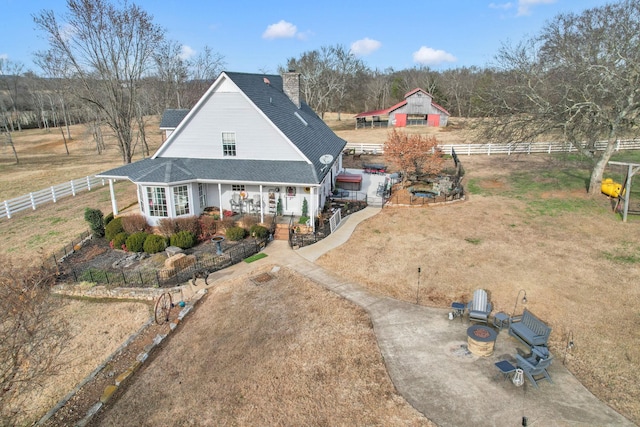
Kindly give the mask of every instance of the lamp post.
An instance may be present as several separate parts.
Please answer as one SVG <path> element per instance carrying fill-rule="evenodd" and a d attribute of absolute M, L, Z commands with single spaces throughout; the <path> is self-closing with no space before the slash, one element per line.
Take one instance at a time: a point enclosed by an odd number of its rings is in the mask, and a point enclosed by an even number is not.
<path fill-rule="evenodd" d="M 527 303 L 527 299 L 526 292 L 524 289 L 521 289 L 518 293 L 516 299 L 513 311 L 511 317 L 514 317 L 518 303 L 519 299 L 521 293 L 524 293 L 522 300 L 522 303 L 525 304 Z"/>
<path fill-rule="evenodd" d="M 421 267 L 418 267 L 418 278 L 417 287 L 416 300 L 416 304 L 419 304 L 419 297 L 420 281 Z"/>
<path fill-rule="evenodd" d="M 574 346 L 574 342 L 573 335 L 572 331 L 569 331 L 567 338 L 567 343 L 565 348 L 565 352 L 563 360 L 563 365 L 565 365 L 566 357 L 567 353 L 571 350 L 572 350 Z"/>

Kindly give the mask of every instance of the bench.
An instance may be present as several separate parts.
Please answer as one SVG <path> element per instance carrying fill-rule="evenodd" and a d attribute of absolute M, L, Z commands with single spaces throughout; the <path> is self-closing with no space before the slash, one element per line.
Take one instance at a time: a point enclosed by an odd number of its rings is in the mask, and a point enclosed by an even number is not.
<path fill-rule="evenodd" d="M 544 323 L 529 311 L 525 309 L 522 316 L 518 319 L 517 317 L 512 319 L 509 329 L 509 335 L 513 336 L 524 344 L 530 347 L 537 346 L 546 346 L 552 329 Z"/>

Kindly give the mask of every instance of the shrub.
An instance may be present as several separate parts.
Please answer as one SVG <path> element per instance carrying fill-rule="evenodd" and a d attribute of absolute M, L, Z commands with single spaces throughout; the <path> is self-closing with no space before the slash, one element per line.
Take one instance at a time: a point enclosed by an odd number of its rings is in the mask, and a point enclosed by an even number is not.
<path fill-rule="evenodd" d="M 127 233 L 132 234 L 143 231 L 148 231 L 149 226 L 148 225 L 145 217 L 141 214 L 131 214 L 133 215 L 122 216 L 122 227 Z"/>
<path fill-rule="evenodd" d="M 103 220 L 103 213 L 99 209 L 85 208 L 84 218 L 89 224 L 93 236 L 98 237 L 105 237 L 105 230 Z"/>
<path fill-rule="evenodd" d="M 126 240 L 126 246 L 128 251 L 135 252 L 142 252 L 144 243 L 149 234 L 143 231 L 139 231 L 130 235 Z"/>
<path fill-rule="evenodd" d="M 189 231 L 184 230 L 178 232 L 174 234 L 170 237 L 170 243 L 172 246 L 176 246 L 181 248 L 186 249 L 190 248 L 194 246 L 196 241 L 195 235 Z"/>
<path fill-rule="evenodd" d="M 252 226 L 258 224 L 259 220 L 256 216 L 250 216 L 248 215 L 243 217 L 241 221 L 243 228 L 250 230 Z"/>
<path fill-rule="evenodd" d="M 103 222 L 106 227 L 114 218 L 114 216 L 113 212 L 109 212 L 105 217 L 104 215 Z"/>
<path fill-rule="evenodd" d="M 200 224 L 200 233 L 198 236 L 198 240 L 201 241 L 209 240 L 212 237 L 217 234 L 217 225 L 215 217 L 206 216 L 202 216 L 199 220 Z"/>
<path fill-rule="evenodd" d="M 184 217 L 176 218 L 175 221 L 177 227 L 176 232 L 187 231 L 191 232 L 194 236 L 198 236 L 200 233 L 200 225 L 198 219 L 198 217 L 194 216 Z"/>
<path fill-rule="evenodd" d="M 299 220 L 299 224 L 305 224 L 309 221 L 309 217 L 307 216 L 301 216 Z"/>
<path fill-rule="evenodd" d="M 129 236 L 129 234 L 125 232 L 120 232 L 111 240 L 112 244 L 112 248 L 120 249 L 124 243 L 126 245 L 126 241 Z"/>
<path fill-rule="evenodd" d="M 122 217 L 116 217 L 106 225 L 105 230 L 105 236 L 108 241 L 112 241 L 118 233 L 124 232 L 124 228 L 122 226 Z"/>
<path fill-rule="evenodd" d="M 225 234 L 227 239 L 231 241 L 238 241 L 243 239 L 246 235 L 246 230 L 241 227 L 235 226 L 227 229 Z"/>
<path fill-rule="evenodd" d="M 162 236 L 154 234 L 150 234 L 145 240 L 143 246 L 144 252 L 151 254 L 157 253 L 163 251 L 166 247 L 166 238 Z"/>
<path fill-rule="evenodd" d="M 250 228 L 250 234 L 255 237 L 258 238 L 265 238 L 269 235 L 269 231 L 266 227 L 256 224 Z"/>
<path fill-rule="evenodd" d="M 306 198 L 304 198 L 303 201 L 301 211 L 303 217 L 307 217 L 308 215 L 308 203 Z"/>
<path fill-rule="evenodd" d="M 158 230 L 163 236 L 168 237 L 174 234 L 178 231 L 176 221 L 172 218 L 164 218 L 158 221 Z"/>
<path fill-rule="evenodd" d="M 224 232 L 228 229 L 235 226 L 235 220 L 229 217 L 224 217 L 220 222 L 220 228 L 221 228 L 220 232 Z"/>

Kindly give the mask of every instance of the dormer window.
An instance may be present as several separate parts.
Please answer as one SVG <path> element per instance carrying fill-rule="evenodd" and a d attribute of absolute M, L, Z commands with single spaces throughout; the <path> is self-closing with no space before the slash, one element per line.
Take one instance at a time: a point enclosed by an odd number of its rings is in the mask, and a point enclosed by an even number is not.
<path fill-rule="evenodd" d="M 235 132 L 222 132 L 222 138 L 223 156 L 228 157 L 236 157 L 236 143 Z"/>

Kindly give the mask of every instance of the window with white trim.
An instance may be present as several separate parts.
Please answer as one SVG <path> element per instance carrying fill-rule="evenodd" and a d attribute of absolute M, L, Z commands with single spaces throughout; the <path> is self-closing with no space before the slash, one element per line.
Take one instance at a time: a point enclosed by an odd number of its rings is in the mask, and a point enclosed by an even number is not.
<path fill-rule="evenodd" d="M 245 185 L 242 185 L 232 184 L 232 191 L 235 192 L 240 192 L 245 191 Z"/>
<path fill-rule="evenodd" d="M 189 204 L 188 187 L 187 185 L 181 185 L 173 188 L 174 203 L 175 211 L 177 216 L 190 214 Z"/>
<path fill-rule="evenodd" d="M 222 138 L 223 156 L 236 156 L 236 136 L 234 132 L 222 132 Z"/>
<path fill-rule="evenodd" d="M 149 208 L 149 215 L 157 217 L 167 217 L 168 215 L 167 211 L 166 194 L 166 189 L 163 187 L 147 187 L 147 201 Z"/>
<path fill-rule="evenodd" d="M 198 189 L 200 204 L 201 208 L 203 208 L 207 206 L 206 197 L 205 184 L 199 183 L 198 185 Z"/>

